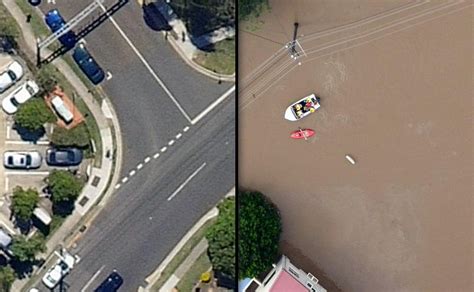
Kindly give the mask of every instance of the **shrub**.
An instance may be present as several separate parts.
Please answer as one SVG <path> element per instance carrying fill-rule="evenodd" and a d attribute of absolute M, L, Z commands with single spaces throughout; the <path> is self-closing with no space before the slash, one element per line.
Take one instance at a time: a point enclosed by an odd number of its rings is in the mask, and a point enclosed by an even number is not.
<path fill-rule="evenodd" d="M 218 206 L 219 210 L 219 215 L 215 223 L 209 229 L 206 235 L 208 242 L 208 254 L 214 270 L 219 271 L 234 278 L 236 273 L 235 270 L 235 260 L 236 262 L 235 253 L 235 197 L 230 197 L 221 202 Z"/>
<path fill-rule="evenodd" d="M 256 277 L 267 270 L 277 260 L 280 235 L 282 230 L 279 213 L 275 206 L 268 201 L 260 192 L 240 192 L 239 195 L 239 257 L 239 275 L 240 279 Z"/>
<path fill-rule="evenodd" d="M 14 117 L 15 123 L 21 127 L 26 129 L 30 131 L 36 131 L 42 129 L 44 124 L 49 122 L 50 123 L 56 121 L 56 117 L 52 112 L 43 99 L 39 98 L 33 98 L 20 106 L 17 112 Z"/>
<path fill-rule="evenodd" d="M 87 124 L 83 123 L 69 130 L 64 128 L 59 127 L 55 127 L 50 139 L 52 143 L 58 146 L 73 146 L 82 148 L 88 146 L 90 142 L 90 136 L 86 125 Z"/>
<path fill-rule="evenodd" d="M 52 201 L 56 204 L 64 202 L 73 202 L 79 195 L 81 191 L 83 186 L 83 182 L 68 171 L 58 170 L 53 170 L 49 175 L 46 180 L 51 190 L 52 196 Z"/>
<path fill-rule="evenodd" d="M 37 191 L 33 189 L 24 190 L 20 187 L 15 187 L 12 198 L 12 203 L 11 208 L 14 215 L 19 219 L 26 222 L 30 220 L 33 214 L 34 209 L 39 201 L 39 196 Z"/>

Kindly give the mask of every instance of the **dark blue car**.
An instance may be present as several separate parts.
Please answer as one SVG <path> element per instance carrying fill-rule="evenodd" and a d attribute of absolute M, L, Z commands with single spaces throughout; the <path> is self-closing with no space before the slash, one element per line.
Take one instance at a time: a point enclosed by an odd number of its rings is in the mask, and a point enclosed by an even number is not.
<path fill-rule="evenodd" d="M 94 292 L 116 292 L 123 283 L 123 278 L 114 270 L 100 285 L 100 286 L 95 289 Z"/>
<path fill-rule="evenodd" d="M 99 84 L 105 77 L 104 71 L 101 68 L 91 55 L 85 48 L 84 44 L 79 44 L 75 49 L 73 55 L 74 60 L 85 74 L 90 80 L 94 84 Z"/>
<path fill-rule="evenodd" d="M 54 148 L 49 148 L 46 152 L 46 161 L 48 165 L 55 166 L 76 166 L 81 163 L 83 158 L 83 154 L 82 150 L 76 148 L 70 147 L 72 148 L 60 148 L 62 149 Z"/>
<path fill-rule="evenodd" d="M 45 16 L 45 21 L 48 26 L 51 30 L 54 33 L 61 29 L 61 28 L 65 26 L 66 22 L 65 21 L 57 9 L 53 9 L 48 12 Z M 76 44 L 77 40 L 76 36 L 72 30 L 70 30 L 59 38 L 59 40 L 65 47 L 69 48 L 73 48 Z"/>

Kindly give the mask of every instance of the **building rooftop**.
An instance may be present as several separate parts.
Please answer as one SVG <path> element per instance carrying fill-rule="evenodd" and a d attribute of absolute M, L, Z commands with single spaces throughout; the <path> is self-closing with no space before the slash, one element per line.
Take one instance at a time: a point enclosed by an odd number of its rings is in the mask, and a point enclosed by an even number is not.
<path fill-rule="evenodd" d="M 303 285 L 296 279 L 286 271 L 283 270 L 278 276 L 274 283 L 270 289 L 270 291 L 275 292 L 286 292 L 290 291 L 295 292 L 307 292 L 309 288 L 307 288 Z"/>

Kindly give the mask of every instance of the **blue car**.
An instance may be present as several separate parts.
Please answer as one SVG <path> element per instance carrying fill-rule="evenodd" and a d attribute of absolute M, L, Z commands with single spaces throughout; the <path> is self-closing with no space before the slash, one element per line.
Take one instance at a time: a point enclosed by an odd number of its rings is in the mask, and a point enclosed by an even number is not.
<path fill-rule="evenodd" d="M 105 76 L 104 72 L 88 51 L 86 50 L 85 46 L 81 42 L 75 49 L 73 53 L 73 58 L 78 65 L 91 82 L 96 85 L 100 83 L 100 82 L 104 80 Z"/>
<path fill-rule="evenodd" d="M 48 26 L 51 30 L 54 33 L 61 29 L 61 28 L 65 26 L 66 23 L 63 17 L 62 17 L 57 9 L 53 9 L 48 12 L 45 16 L 45 21 Z M 65 47 L 69 48 L 73 48 L 76 44 L 77 40 L 76 36 L 72 30 L 71 30 L 60 37 L 59 36 L 59 40 Z"/>
<path fill-rule="evenodd" d="M 114 270 L 100 285 L 100 286 L 95 289 L 94 292 L 114 292 L 118 291 L 118 290 L 123 283 L 123 278 L 118 274 L 116 270 Z"/>

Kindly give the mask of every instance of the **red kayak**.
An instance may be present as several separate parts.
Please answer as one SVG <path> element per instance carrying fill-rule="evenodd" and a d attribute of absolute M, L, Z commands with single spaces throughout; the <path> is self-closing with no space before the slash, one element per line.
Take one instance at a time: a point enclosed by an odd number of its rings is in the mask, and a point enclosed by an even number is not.
<path fill-rule="evenodd" d="M 290 136 L 291 138 L 296 139 L 306 139 L 309 137 L 313 136 L 315 133 L 315 131 L 311 129 L 298 129 L 300 130 L 293 131 Z"/>

